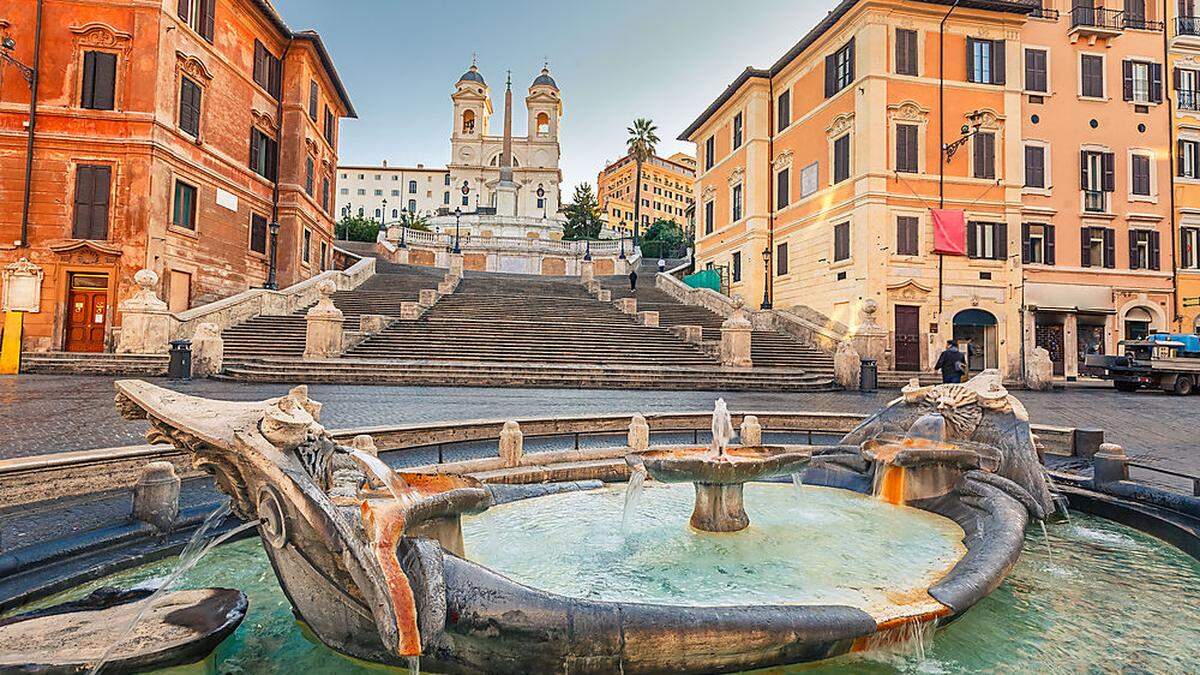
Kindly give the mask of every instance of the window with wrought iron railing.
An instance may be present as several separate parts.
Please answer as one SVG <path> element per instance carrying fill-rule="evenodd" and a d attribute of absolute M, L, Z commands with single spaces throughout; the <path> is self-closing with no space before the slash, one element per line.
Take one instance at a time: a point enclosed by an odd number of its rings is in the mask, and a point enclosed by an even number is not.
<path fill-rule="evenodd" d="M 1200 36 L 1200 17 L 1192 16 L 1180 16 L 1176 18 L 1176 35 L 1195 36 Z"/>

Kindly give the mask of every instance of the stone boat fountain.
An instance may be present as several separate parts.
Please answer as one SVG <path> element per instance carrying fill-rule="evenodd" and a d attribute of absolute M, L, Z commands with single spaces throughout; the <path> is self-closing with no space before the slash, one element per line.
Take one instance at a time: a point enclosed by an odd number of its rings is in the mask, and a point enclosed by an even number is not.
<path fill-rule="evenodd" d="M 491 508 L 505 491 L 467 476 L 394 472 L 373 456 L 371 439 L 361 437 L 351 446 L 339 446 L 319 423 L 320 407 L 301 386 L 280 398 L 255 403 L 206 401 L 137 381 L 117 382 L 117 407 L 129 418 L 150 420 L 150 441 L 168 441 L 192 454 L 197 465 L 210 472 L 242 518 L 258 521 L 264 549 L 295 612 L 330 649 L 362 659 L 397 666 L 419 657 L 422 668 L 438 672 L 526 673 L 531 672 L 691 673 L 729 672 L 825 659 L 912 633 L 911 627 L 954 619 L 995 588 L 1018 560 L 1028 520 L 1045 518 L 1052 506 L 1024 408 L 1000 386 L 998 375 L 989 372 L 965 385 L 907 386 L 902 396 L 854 430 L 838 446 L 725 447 L 733 432 L 726 416 L 719 419 L 716 447 L 633 453 L 625 461 L 657 479 L 694 482 L 697 497 L 692 522 L 700 532 L 744 530 L 724 537 L 741 537 L 753 532 L 740 502 L 744 482 L 805 469 L 804 483 L 870 493 L 878 483 L 889 498 L 949 520 L 963 533 L 960 553 L 924 587 L 872 604 L 790 604 L 755 602 L 733 606 L 675 605 L 568 597 L 522 585 L 468 558 L 459 517 Z M 533 473 L 509 475 L 507 482 L 544 480 Z M 598 477 L 612 477 L 614 464 L 598 468 Z"/>

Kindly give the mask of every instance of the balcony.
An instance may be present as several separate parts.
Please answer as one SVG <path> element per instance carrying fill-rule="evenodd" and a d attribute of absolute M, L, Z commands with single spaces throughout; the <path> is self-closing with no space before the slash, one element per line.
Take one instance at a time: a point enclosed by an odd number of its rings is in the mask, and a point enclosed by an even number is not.
<path fill-rule="evenodd" d="M 1125 12 L 1089 5 L 1075 5 L 1071 11 L 1071 26 L 1069 33 L 1071 39 L 1086 38 L 1090 44 L 1094 44 L 1099 38 L 1109 39 L 1119 35 L 1126 29 Z"/>
<path fill-rule="evenodd" d="M 1145 16 L 1136 16 L 1125 13 L 1123 20 L 1123 24 L 1126 29 L 1141 30 L 1161 32 L 1165 30 L 1165 26 L 1164 22 L 1145 18 Z"/>
<path fill-rule="evenodd" d="M 1200 112 L 1200 90 L 1189 90 L 1181 89 L 1176 92 L 1176 97 L 1178 109 L 1182 111 L 1196 112 Z"/>
<path fill-rule="evenodd" d="M 1057 21 L 1060 17 L 1060 12 L 1056 9 L 1041 7 L 1036 7 L 1029 13 L 1028 17 L 1043 19 L 1050 21 Z"/>
<path fill-rule="evenodd" d="M 1175 33 L 1177 37 L 1200 37 L 1200 17 L 1190 16 L 1181 16 L 1176 18 Z"/>
<path fill-rule="evenodd" d="M 1090 213 L 1107 213 L 1107 192 L 1096 190 L 1084 190 L 1084 211 Z"/>

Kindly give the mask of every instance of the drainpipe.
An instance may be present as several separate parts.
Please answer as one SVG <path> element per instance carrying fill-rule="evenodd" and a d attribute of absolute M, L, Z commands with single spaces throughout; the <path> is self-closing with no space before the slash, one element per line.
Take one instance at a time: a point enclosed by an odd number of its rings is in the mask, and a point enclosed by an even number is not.
<path fill-rule="evenodd" d="M 945 106 L 944 50 L 945 24 L 958 5 L 960 0 L 956 0 L 940 21 L 939 26 L 939 75 L 938 79 L 939 117 L 939 209 L 944 209 L 945 201 L 944 193 L 945 181 L 945 148 L 944 135 Z M 939 322 L 944 308 L 944 254 L 938 253 L 938 310 Z"/>
<path fill-rule="evenodd" d="M 774 301 L 773 285 L 775 258 L 774 236 L 775 214 L 775 179 L 773 164 L 773 139 L 775 132 L 775 104 L 773 75 L 768 70 L 768 87 L 769 91 L 768 114 L 768 142 L 767 165 L 768 189 L 768 202 L 767 207 L 769 216 L 768 227 L 767 249 L 770 254 L 768 261 L 764 282 L 766 291 L 764 297 L 769 299 L 769 308 L 773 309 Z"/>
<path fill-rule="evenodd" d="M 264 287 L 270 290 L 278 290 L 278 258 L 277 251 L 279 224 L 279 217 L 281 154 L 284 127 L 283 120 L 283 91 L 286 59 L 293 45 L 293 39 L 289 36 L 288 41 L 280 61 L 280 90 L 277 102 L 277 124 L 278 128 L 275 158 L 276 175 L 273 182 L 272 193 L 272 209 L 271 224 L 275 226 L 268 229 L 273 231 L 269 254 L 269 268 L 268 279 Z"/>
<path fill-rule="evenodd" d="M 19 246 L 25 248 L 29 247 L 28 240 L 29 220 L 31 200 L 31 185 L 37 108 L 41 50 L 40 50 L 43 16 L 43 0 L 37 0 L 34 42 L 34 57 L 32 75 L 30 85 L 30 99 L 26 149 L 26 159 L 24 179 L 22 215 Z"/>
<path fill-rule="evenodd" d="M 1173 72 L 1166 72 L 1171 65 L 1169 54 L 1169 28 L 1166 24 L 1169 0 L 1162 0 L 1162 15 L 1164 23 L 1163 39 L 1164 73 L 1162 82 L 1166 112 L 1168 120 L 1168 172 L 1170 180 L 1169 200 L 1170 210 L 1170 240 L 1172 283 L 1171 289 L 1172 307 L 1176 329 L 1183 331 L 1181 301 L 1178 284 L 1177 238 L 1176 203 L 1175 132 L 1175 119 L 1171 83 L 1174 83 Z"/>

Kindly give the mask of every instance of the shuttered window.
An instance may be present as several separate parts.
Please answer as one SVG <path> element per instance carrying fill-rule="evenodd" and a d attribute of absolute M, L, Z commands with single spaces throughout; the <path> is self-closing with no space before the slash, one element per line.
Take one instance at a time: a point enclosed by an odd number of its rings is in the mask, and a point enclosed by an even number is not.
<path fill-rule="evenodd" d="M 855 80 L 855 43 L 853 37 L 848 43 L 833 53 L 828 55 L 825 60 L 825 98 L 831 97 L 850 85 Z"/>
<path fill-rule="evenodd" d="M 1080 58 L 1080 71 L 1081 75 L 1080 94 L 1085 97 L 1104 98 L 1103 57 L 1084 53 Z"/>
<path fill-rule="evenodd" d="M 914 125 L 897 124 L 896 129 L 896 172 L 918 173 L 918 127 Z"/>
<path fill-rule="evenodd" d="M 1200 228 L 1192 227 L 1182 227 L 1180 231 L 1180 236 L 1181 246 L 1180 250 L 1181 260 L 1181 267 L 1188 269 L 1200 269 Z"/>
<path fill-rule="evenodd" d="M 1115 232 L 1111 228 L 1091 227 L 1086 227 L 1081 229 L 1081 267 L 1102 267 L 1110 269 L 1115 268 Z"/>
<path fill-rule="evenodd" d="M 318 110 L 319 87 L 315 80 L 310 82 L 310 87 L 308 109 L 308 113 L 310 118 L 313 122 L 317 122 Z"/>
<path fill-rule="evenodd" d="M 709 170 L 713 168 L 715 161 L 715 137 L 711 136 L 705 142 L 704 162 L 705 160 L 705 170 Z"/>
<path fill-rule="evenodd" d="M 974 83 L 1004 85 L 1006 80 L 1006 43 L 1002 40 L 985 40 L 973 38 L 968 38 L 966 42 L 967 80 Z"/>
<path fill-rule="evenodd" d="M 743 187 L 740 183 L 732 187 L 731 192 L 731 222 L 736 222 L 742 219 L 743 211 L 743 205 L 742 201 L 743 193 Z"/>
<path fill-rule="evenodd" d="M 250 147 L 249 168 L 256 173 L 274 182 L 277 177 L 277 145 L 276 141 L 255 128 L 251 130 L 250 139 Z"/>
<path fill-rule="evenodd" d="M 1046 188 L 1045 162 L 1045 147 L 1034 145 L 1024 147 L 1025 163 L 1025 187 L 1038 188 Z"/>
<path fill-rule="evenodd" d="M 850 175 L 850 135 L 846 134 L 834 141 L 834 153 L 833 183 L 836 184 L 848 179 Z"/>
<path fill-rule="evenodd" d="M 266 218 L 256 213 L 251 213 L 249 246 L 251 251 L 262 254 L 266 254 L 267 250 L 267 237 L 268 227 Z"/>
<path fill-rule="evenodd" d="M 743 141 L 743 114 L 739 112 L 734 116 L 732 124 L 732 149 L 735 150 L 741 146 Z"/>
<path fill-rule="evenodd" d="M 741 280 L 742 267 L 741 262 L 741 252 L 734 252 L 732 255 L 731 268 L 732 282 L 740 282 Z"/>
<path fill-rule="evenodd" d="M 308 196 L 312 197 L 314 194 L 315 184 L 314 165 L 314 161 L 312 157 L 306 157 L 305 164 L 305 191 Z"/>
<path fill-rule="evenodd" d="M 845 222 L 834 225 L 834 242 L 833 261 L 836 262 L 849 259 L 850 255 L 850 222 Z"/>
<path fill-rule="evenodd" d="M 1038 223 L 1023 223 L 1022 228 L 1022 264 L 1038 264 L 1055 265 L 1055 229 L 1053 225 Z"/>
<path fill-rule="evenodd" d="M 776 245 L 776 276 L 784 276 L 788 274 L 789 265 L 788 256 L 788 247 L 787 243 L 781 243 Z"/>
<path fill-rule="evenodd" d="M 181 79 L 179 106 L 179 125 L 180 129 L 194 137 L 199 137 L 202 89 L 192 80 L 186 76 Z"/>
<path fill-rule="evenodd" d="M 76 171 L 73 226 L 73 238 L 107 241 L 111 176 L 111 167 L 103 165 L 79 165 Z"/>
<path fill-rule="evenodd" d="M 715 225 L 715 202 L 710 200 L 705 203 L 704 208 L 704 226 L 705 236 L 713 233 Z"/>
<path fill-rule="evenodd" d="M 335 116 L 327 104 L 324 111 L 324 136 L 328 143 L 333 147 L 335 140 L 334 136 L 336 125 Z"/>
<path fill-rule="evenodd" d="M 1081 189 L 1090 192 L 1111 192 L 1115 190 L 1115 154 L 1110 152 L 1081 151 Z"/>
<path fill-rule="evenodd" d="M 1024 88 L 1028 91 L 1042 93 L 1048 93 L 1047 50 L 1027 48 L 1023 51 L 1025 55 L 1025 79 Z"/>
<path fill-rule="evenodd" d="M 970 221 L 967 225 L 967 255 L 972 258 L 1002 260 L 1007 258 L 1007 228 L 1006 223 L 998 223 Z"/>
<path fill-rule="evenodd" d="M 895 70 L 898 75 L 918 76 L 918 49 L 917 31 L 906 29 L 895 29 Z"/>
<path fill-rule="evenodd" d="M 789 126 L 791 122 L 790 109 L 790 91 L 785 91 L 777 98 L 777 131 L 781 132 Z"/>
<path fill-rule="evenodd" d="M 197 188 L 182 181 L 175 181 L 172 221 L 174 226 L 189 230 L 196 230 Z"/>
<path fill-rule="evenodd" d="M 306 229 L 303 231 L 302 244 L 302 261 L 307 264 L 311 262 L 311 230 Z"/>
<path fill-rule="evenodd" d="M 785 168 L 779 171 L 776 175 L 776 208 L 781 209 L 785 207 L 789 204 L 790 196 L 790 169 Z"/>
<path fill-rule="evenodd" d="M 181 20 L 199 33 L 203 38 L 212 44 L 214 36 L 215 12 L 215 0 L 178 0 L 177 13 Z"/>
<path fill-rule="evenodd" d="M 80 104 L 82 108 L 100 110 L 113 110 L 115 106 L 115 83 L 117 55 L 108 52 L 88 51 L 84 53 L 82 93 Z"/>
<path fill-rule="evenodd" d="M 914 216 L 898 216 L 896 220 L 896 254 L 901 255 L 919 255 L 919 219 Z"/>
<path fill-rule="evenodd" d="M 973 148 L 973 169 L 972 174 L 974 178 L 992 179 L 996 178 L 995 163 L 995 134 L 990 132 L 979 132 L 972 138 Z"/>
<path fill-rule="evenodd" d="M 1135 154 L 1131 156 L 1131 191 L 1133 195 L 1144 196 L 1151 196 L 1151 158 L 1147 155 Z"/>
<path fill-rule="evenodd" d="M 253 80 L 261 86 L 273 97 L 279 99 L 281 90 L 281 63 L 260 41 L 256 40 L 255 45 L 253 72 Z"/>
<path fill-rule="evenodd" d="M 1193 140 L 1186 140 L 1182 139 L 1177 142 L 1177 176 L 1184 178 L 1200 178 L 1200 142 Z"/>
<path fill-rule="evenodd" d="M 1160 103 L 1162 99 L 1162 64 L 1127 60 L 1122 63 L 1122 84 L 1123 100 L 1138 103 Z"/>
<path fill-rule="evenodd" d="M 1158 231 L 1140 230 L 1130 230 L 1128 234 L 1130 251 L 1130 269 L 1140 269 L 1159 270 L 1161 266 L 1160 255 L 1160 235 Z"/>
<path fill-rule="evenodd" d="M 322 210 L 328 213 L 330 208 L 329 204 L 330 192 L 331 192 L 330 183 L 328 178 L 323 178 L 322 181 L 321 204 Z M 444 203 L 449 204 L 449 195 L 448 191 L 445 195 Z"/>

